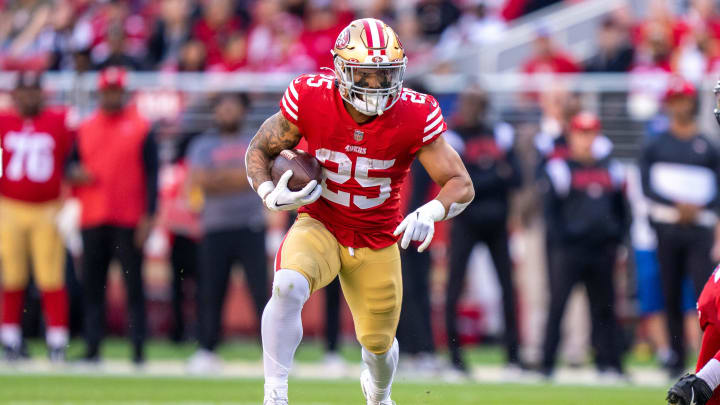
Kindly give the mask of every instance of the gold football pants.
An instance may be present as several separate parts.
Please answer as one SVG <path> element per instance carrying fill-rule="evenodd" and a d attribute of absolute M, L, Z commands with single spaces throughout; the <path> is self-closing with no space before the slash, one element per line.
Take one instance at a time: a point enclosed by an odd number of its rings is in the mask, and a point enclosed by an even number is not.
<path fill-rule="evenodd" d="M 56 217 L 60 207 L 59 201 L 54 201 L 42 203 L 31 203 L 5 198 L 0 198 L 0 259 L 2 263 L 2 284 L 4 289 L 12 291 L 24 289 L 28 283 L 30 270 L 32 269 L 35 282 L 40 291 L 52 291 L 63 287 L 65 281 L 64 268 L 65 256 L 62 238 L 56 226 Z"/>
<path fill-rule="evenodd" d="M 311 292 L 319 290 L 331 282 L 338 275 L 344 295 L 352 313 L 357 339 L 370 353 L 381 354 L 387 352 L 392 346 L 399 319 L 402 297 L 402 286 L 400 256 L 397 243 L 381 249 L 362 248 L 352 249 L 340 244 L 321 222 L 301 213 L 287 234 L 277 253 L 275 270 L 286 269 L 299 272 L 309 281 Z"/>

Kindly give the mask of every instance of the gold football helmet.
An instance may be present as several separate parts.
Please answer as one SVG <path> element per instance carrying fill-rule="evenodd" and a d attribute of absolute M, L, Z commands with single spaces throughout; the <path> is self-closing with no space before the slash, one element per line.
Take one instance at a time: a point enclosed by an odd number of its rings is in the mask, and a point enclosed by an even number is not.
<path fill-rule="evenodd" d="M 394 31 L 381 20 L 370 18 L 354 20 L 340 33 L 331 52 L 333 56 L 334 70 L 342 98 L 360 112 L 367 115 L 378 115 L 392 107 L 399 100 L 407 60 L 401 43 Z"/>

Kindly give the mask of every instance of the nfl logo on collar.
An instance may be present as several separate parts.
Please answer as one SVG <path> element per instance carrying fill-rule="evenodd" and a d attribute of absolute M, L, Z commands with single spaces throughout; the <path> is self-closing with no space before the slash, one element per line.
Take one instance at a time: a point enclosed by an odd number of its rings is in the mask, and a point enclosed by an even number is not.
<path fill-rule="evenodd" d="M 361 130 L 358 129 L 354 130 L 354 134 L 353 137 L 356 142 L 360 142 L 362 141 L 364 137 L 364 132 Z"/>

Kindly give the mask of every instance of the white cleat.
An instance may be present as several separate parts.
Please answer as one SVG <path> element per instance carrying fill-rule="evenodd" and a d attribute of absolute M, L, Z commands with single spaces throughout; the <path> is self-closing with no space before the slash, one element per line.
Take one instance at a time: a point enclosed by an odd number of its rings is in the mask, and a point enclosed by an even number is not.
<path fill-rule="evenodd" d="M 289 405 L 288 399 L 286 394 L 284 394 L 277 390 L 273 390 L 266 394 L 264 400 L 263 405 Z"/>
<path fill-rule="evenodd" d="M 338 354 L 333 352 L 330 352 L 325 355 L 323 363 L 323 367 L 326 374 L 328 378 L 344 378 L 347 374 L 347 364 L 343 358 L 343 357 Z"/>
<path fill-rule="evenodd" d="M 396 405 L 396 403 L 388 397 L 387 399 L 381 400 L 375 400 L 378 396 L 376 393 L 377 390 L 372 383 L 370 374 L 369 370 L 366 369 L 361 372 L 360 381 L 362 390 L 367 402 L 366 401 L 367 405 Z"/>
<path fill-rule="evenodd" d="M 188 373 L 194 375 L 215 375 L 220 373 L 222 367 L 219 357 L 213 352 L 203 349 L 199 349 L 189 360 L 187 368 Z"/>

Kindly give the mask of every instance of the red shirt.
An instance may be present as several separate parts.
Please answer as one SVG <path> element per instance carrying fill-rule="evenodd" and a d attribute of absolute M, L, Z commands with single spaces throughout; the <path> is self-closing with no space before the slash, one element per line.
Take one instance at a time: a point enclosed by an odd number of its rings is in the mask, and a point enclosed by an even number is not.
<path fill-rule="evenodd" d="M 674 18 L 664 21 L 646 20 L 634 26 L 631 30 L 631 40 L 635 46 L 642 46 L 647 39 L 650 30 L 653 28 L 652 25 L 661 26 L 667 31 L 664 32 L 668 35 L 667 40 L 670 41 L 670 45 L 674 48 L 678 47 L 682 42 L 686 35 L 690 34 L 692 31 L 691 27 L 683 20 Z"/>
<path fill-rule="evenodd" d="M 527 73 L 575 73 L 580 71 L 580 69 L 576 62 L 569 56 L 561 53 L 555 53 L 549 58 L 533 58 L 526 62 L 522 70 Z"/>
<path fill-rule="evenodd" d="M 698 300 L 697 305 L 698 314 L 700 325 L 703 330 L 710 324 L 714 324 L 720 326 L 720 319 L 719 315 L 720 303 L 720 264 L 715 270 L 705 285 Z"/>
<path fill-rule="evenodd" d="M 398 240 L 392 233 L 402 219 L 400 203 L 400 190 L 417 151 L 437 139 L 447 128 L 437 101 L 431 96 L 404 89 L 398 102 L 383 114 L 364 124 L 356 123 L 344 107 L 342 98 L 334 84 L 334 77 L 326 75 L 303 75 L 292 81 L 280 104 L 282 114 L 299 128 L 307 143 L 307 150 L 321 162 L 324 174 L 322 199 L 299 210 L 322 222 L 342 245 L 355 248 L 368 247 L 378 249 L 394 244 Z"/>
<path fill-rule="evenodd" d="M 242 29 L 242 22 L 237 16 L 228 20 L 219 27 L 211 27 L 204 18 L 195 24 L 193 28 L 193 36 L 205 44 L 207 57 L 206 60 L 208 66 L 219 64 L 223 64 L 223 52 L 226 45 L 231 36 Z"/>
<path fill-rule="evenodd" d="M 73 143 L 73 134 L 66 124 L 67 115 L 65 111 L 52 109 L 44 109 L 37 116 L 26 119 L 13 111 L 0 114 L 0 140 L 2 147 L 2 177 L 0 177 L 0 194 L 6 197 L 29 202 L 46 202 L 60 197 L 64 167 Z"/>
<path fill-rule="evenodd" d="M 314 69 L 318 71 L 323 67 L 333 67 L 332 56 L 328 49 L 332 49 L 338 36 L 345 27 L 354 19 L 354 15 L 350 12 L 338 11 L 336 14 L 336 20 L 335 25 L 327 28 L 312 30 L 305 29 L 298 38 L 298 43 L 302 45 L 302 50 L 315 64 Z"/>
<path fill-rule="evenodd" d="M 131 106 L 117 114 L 109 114 L 99 111 L 83 122 L 78 130 L 78 149 L 81 162 L 92 178 L 89 184 L 77 187 L 77 196 L 82 205 L 81 227 L 88 227 L 106 224 L 119 226 L 134 227 L 143 215 L 147 212 L 145 174 L 142 154 L 143 146 L 149 131 L 149 124 L 137 111 L 135 107 Z"/>

